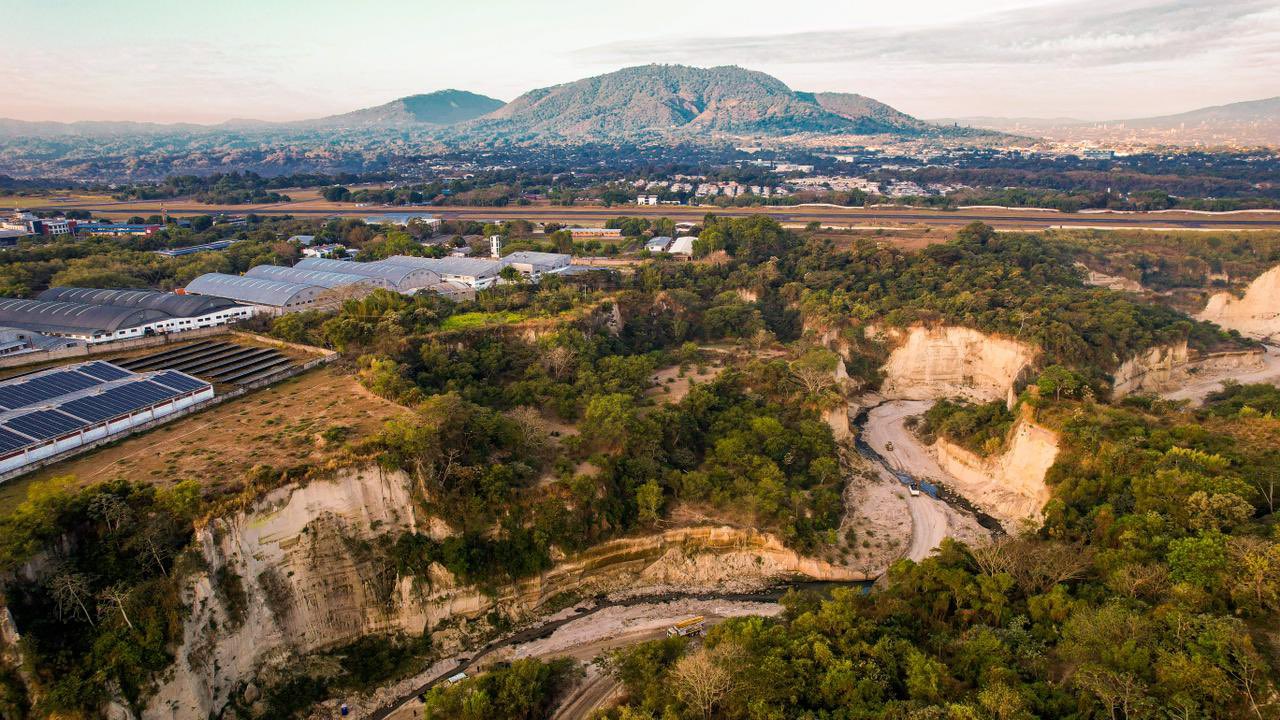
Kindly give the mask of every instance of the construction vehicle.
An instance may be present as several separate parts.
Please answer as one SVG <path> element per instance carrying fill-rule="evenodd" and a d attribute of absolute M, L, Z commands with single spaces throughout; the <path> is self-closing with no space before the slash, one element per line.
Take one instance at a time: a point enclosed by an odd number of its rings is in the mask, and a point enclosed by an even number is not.
<path fill-rule="evenodd" d="M 685 637 L 702 633 L 705 626 L 705 617 L 701 616 L 694 616 L 678 622 L 668 628 L 667 633 L 667 637 Z"/>

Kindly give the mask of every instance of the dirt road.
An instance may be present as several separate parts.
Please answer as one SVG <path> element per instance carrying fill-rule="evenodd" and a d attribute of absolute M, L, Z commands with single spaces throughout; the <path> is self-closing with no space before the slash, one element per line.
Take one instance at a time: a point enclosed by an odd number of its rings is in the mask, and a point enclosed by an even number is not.
<path fill-rule="evenodd" d="M 876 462 L 876 469 L 886 481 L 901 485 L 900 474 L 933 483 L 950 479 L 926 448 L 905 425 L 906 419 L 924 412 L 933 404 L 931 400 L 891 400 L 872 408 L 868 413 L 861 437 L 889 465 L 888 469 Z M 928 557 L 948 535 L 968 542 L 988 536 L 973 517 L 950 506 L 945 501 L 923 494 L 906 498 L 912 521 L 912 539 L 905 557 L 918 561 Z"/>
<path fill-rule="evenodd" d="M 777 601 L 782 591 L 778 589 L 754 595 L 696 596 L 653 599 L 637 598 L 614 601 L 576 614 L 568 610 L 560 617 L 475 650 L 442 660 L 418 677 L 404 679 L 393 689 L 384 689 L 398 699 L 379 707 L 379 697 L 350 702 L 352 720 L 418 720 L 423 710 L 417 696 L 447 677 L 463 670 L 472 674 L 501 661 L 530 657 L 548 658 L 571 657 L 586 661 L 613 649 L 664 636 L 667 627 L 679 620 L 695 615 L 703 615 L 711 625 L 728 618 L 749 615 L 774 616 L 783 610 Z M 591 688 L 579 687 L 567 701 L 584 714 L 565 717 L 585 717 L 596 704 L 606 699 L 610 688 L 595 682 Z M 578 694 L 589 691 L 595 698 L 579 699 Z"/>
<path fill-rule="evenodd" d="M 1241 384 L 1258 384 L 1263 383 L 1280 384 L 1280 347 L 1265 345 L 1264 368 L 1246 373 L 1219 375 L 1209 378 L 1199 379 L 1176 390 L 1160 394 L 1164 398 L 1170 400 L 1188 400 L 1193 407 L 1202 404 L 1209 394 L 1222 389 L 1224 380 L 1232 380 Z"/>

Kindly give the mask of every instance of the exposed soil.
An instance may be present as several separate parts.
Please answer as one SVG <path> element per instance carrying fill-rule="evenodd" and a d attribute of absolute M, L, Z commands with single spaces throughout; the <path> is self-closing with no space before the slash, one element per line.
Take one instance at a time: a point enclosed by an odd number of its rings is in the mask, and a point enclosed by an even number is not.
<path fill-rule="evenodd" d="M 683 371 L 680 366 L 672 366 L 658 370 L 652 377 L 653 386 L 646 392 L 647 396 L 664 403 L 678 403 L 685 398 L 694 383 L 702 383 L 711 381 L 724 370 L 724 366 L 713 366 L 691 367 Z"/>
<path fill-rule="evenodd" d="M 1280 347 L 1272 345 L 1265 345 L 1264 368 L 1252 371 L 1233 374 L 1217 374 L 1210 377 L 1200 378 L 1173 391 L 1161 393 L 1161 397 L 1170 400 L 1187 400 L 1194 406 L 1202 404 L 1209 394 L 1221 390 L 1225 381 L 1229 380 L 1244 384 L 1256 384 L 1267 383 L 1280 385 Z"/>

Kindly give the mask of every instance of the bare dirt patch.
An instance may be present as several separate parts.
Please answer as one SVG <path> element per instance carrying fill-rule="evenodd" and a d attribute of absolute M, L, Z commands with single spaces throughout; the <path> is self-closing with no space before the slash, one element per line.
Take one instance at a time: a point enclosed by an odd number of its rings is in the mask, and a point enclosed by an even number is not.
<path fill-rule="evenodd" d="M 646 392 L 647 396 L 664 403 L 676 404 L 687 396 L 693 384 L 711 381 L 725 369 L 722 365 L 684 368 L 680 366 L 673 366 L 661 369 L 654 374 L 651 379 L 653 386 Z"/>
<path fill-rule="evenodd" d="M 193 478 L 214 492 L 236 489 L 248 470 L 259 464 L 282 468 L 321 463 L 337 454 L 347 441 L 378 432 L 386 421 L 409 410 L 371 394 L 353 378 L 332 367 L 324 367 L 235 399 L 136 436 L 40 470 L 0 486 L 0 512 L 21 501 L 32 482 L 63 476 L 74 476 L 76 484 L 87 485 L 116 478 L 162 485 Z"/>

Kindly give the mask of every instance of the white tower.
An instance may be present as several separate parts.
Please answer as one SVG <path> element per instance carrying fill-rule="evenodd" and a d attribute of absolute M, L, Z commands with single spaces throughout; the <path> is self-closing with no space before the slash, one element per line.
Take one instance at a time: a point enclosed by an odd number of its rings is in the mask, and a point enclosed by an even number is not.
<path fill-rule="evenodd" d="M 501 255 L 501 242 L 502 240 L 500 235 L 495 234 L 490 237 L 491 256 L 495 259 L 500 259 Z"/>

